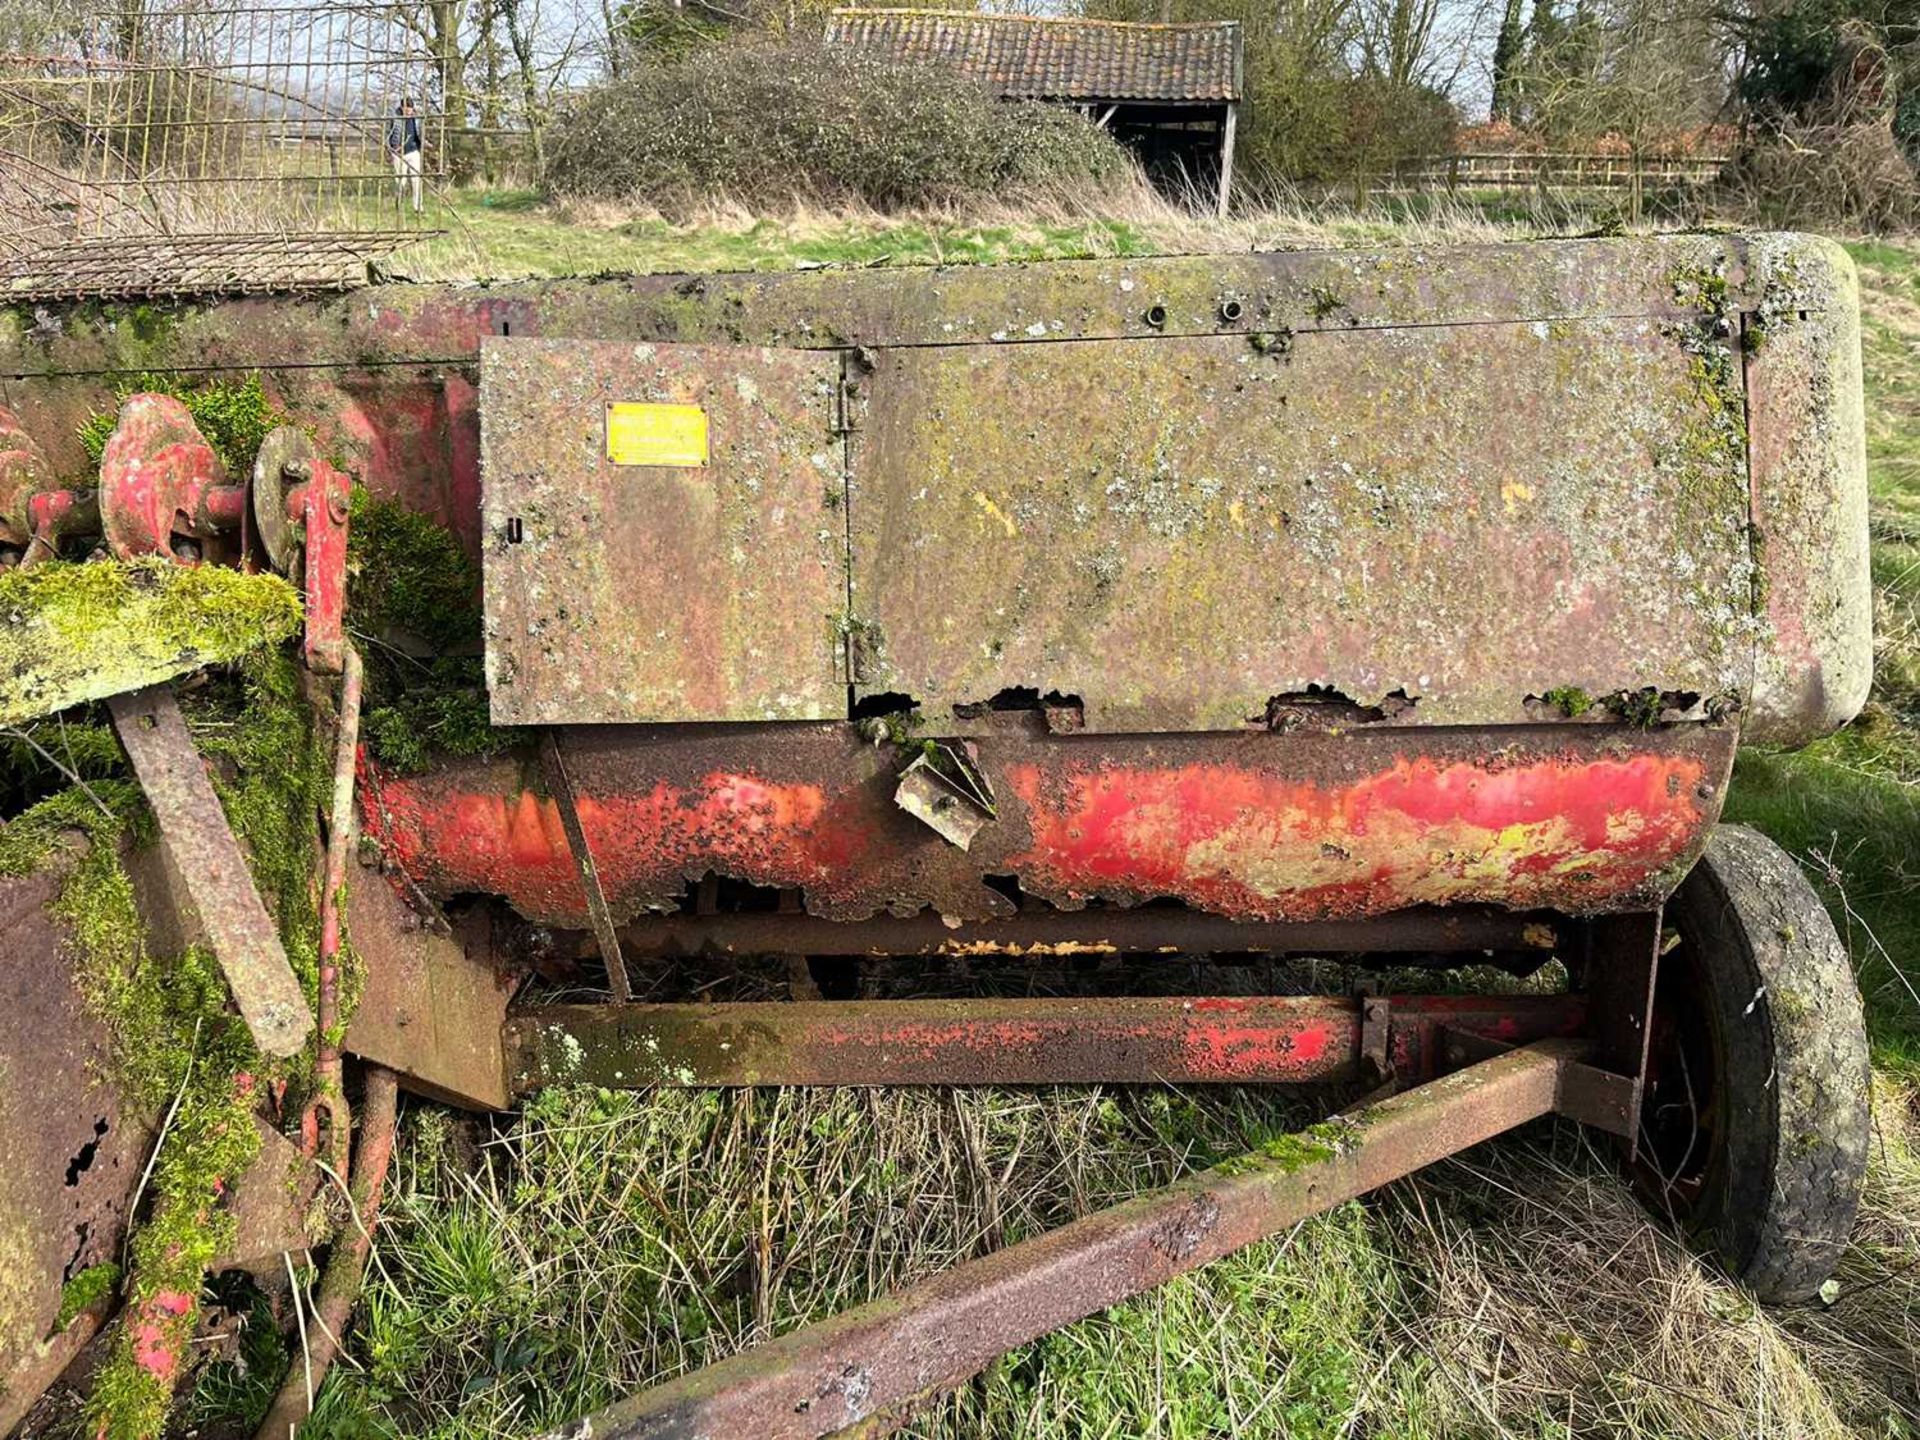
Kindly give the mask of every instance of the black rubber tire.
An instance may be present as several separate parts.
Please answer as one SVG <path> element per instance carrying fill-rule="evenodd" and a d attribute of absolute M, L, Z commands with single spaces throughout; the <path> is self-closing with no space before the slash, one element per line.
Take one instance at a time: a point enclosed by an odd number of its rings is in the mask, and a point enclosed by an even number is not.
<path fill-rule="evenodd" d="M 1638 1182 L 1655 1209 L 1669 1214 L 1761 1300 L 1797 1302 L 1814 1296 L 1836 1266 L 1857 1214 L 1870 1137 L 1870 1073 L 1860 997 L 1847 954 L 1820 899 L 1791 857 L 1763 835 L 1744 826 L 1717 826 L 1703 856 L 1667 905 L 1665 927 L 1680 939 L 1660 960 Z"/>

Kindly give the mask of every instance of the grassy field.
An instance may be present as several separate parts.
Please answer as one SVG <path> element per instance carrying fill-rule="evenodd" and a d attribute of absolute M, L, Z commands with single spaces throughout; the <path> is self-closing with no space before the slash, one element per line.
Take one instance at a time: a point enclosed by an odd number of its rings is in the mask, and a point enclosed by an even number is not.
<path fill-rule="evenodd" d="M 1870 713 L 1846 733 L 1801 753 L 1743 756 L 1730 812 L 1774 833 L 1822 884 L 1861 968 L 1879 1073 L 1870 1197 L 1831 1307 L 1764 1312 L 1652 1225 L 1616 1181 L 1611 1158 L 1571 1125 L 1545 1124 L 1479 1149 L 1011 1356 L 917 1423 L 923 1437 L 1475 1436 L 1902 1437 L 1920 1434 L 1920 1169 L 1910 1138 L 1920 1085 L 1920 1006 L 1910 976 L 1920 939 L 1920 245 L 1855 245 L 1865 287 L 1880 676 Z M 312 1437 L 519 1435 L 1237 1151 L 1314 1116 L 1312 1102 L 1266 1095 L 1114 1089 L 969 1092 L 613 1093 L 557 1090 L 479 1138 L 436 1106 L 412 1106 L 370 1289 L 349 1354 L 325 1387 Z M 1211 235 L 1159 222 L 867 225 L 857 222 L 720 223 L 698 230 L 616 218 L 557 231 L 528 201 L 511 197 L 469 215 L 470 226 L 395 262 L 406 273 L 443 273 L 463 263 L 458 244 L 484 244 L 497 272 L 1025 257 L 1376 237 L 1394 218 L 1360 219 L 1331 234 L 1281 219 L 1239 222 Z"/>

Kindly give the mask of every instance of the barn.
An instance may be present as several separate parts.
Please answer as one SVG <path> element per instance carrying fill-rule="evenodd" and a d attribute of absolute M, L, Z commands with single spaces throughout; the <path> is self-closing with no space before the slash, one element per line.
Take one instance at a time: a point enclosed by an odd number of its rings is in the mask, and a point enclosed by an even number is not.
<path fill-rule="evenodd" d="M 1136 152 L 1156 185 L 1173 196 L 1202 195 L 1223 214 L 1231 191 L 1235 126 L 1242 85 L 1242 41 L 1238 21 L 1168 24 L 902 8 L 842 8 L 830 14 L 827 43 L 856 48 L 902 64 L 949 65 L 1006 99 L 1072 104 Z"/>

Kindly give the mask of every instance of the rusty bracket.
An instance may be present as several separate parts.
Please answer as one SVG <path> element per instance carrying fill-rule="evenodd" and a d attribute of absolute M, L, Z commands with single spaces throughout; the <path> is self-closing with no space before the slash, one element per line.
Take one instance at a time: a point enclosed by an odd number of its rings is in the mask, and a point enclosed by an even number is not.
<path fill-rule="evenodd" d="M 154 814 L 168 858 L 179 875 L 256 1045 L 267 1056 L 284 1057 L 300 1052 L 315 1022 L 273 922 L 263 903 L 169 685 L 158 685 L 107 699 L 112 720 Z"/>
<path fill-rule="evenodd" d="M 1589 925 L 1584 963 L 1585 987 L 1591 998 L 1594 1042 L 1593 1065 L 1599 1074 L 1615 1077 L 1611 1083 L 1597 1082 L 1582 1093 L 1592 1111 L 1579 1116 L 1627 1138 L 1629 1164 L 1637 1155 L 1640 1110 L 1651 1034 L 1650 1024 L 1662 936 L 1662 913 L 1655 911 L 1598 917 Z"/>
<path fill-rule="evenodd" d="M 574 789 L 564 761 L 558 733 L 550 728 L 543 733 L 541 747 L 543 773 L 554 800 L 585 896 L 592 929 L 608 972 L 614 1002 L 624 1004 L 632 999 L 621 943 L 600 880 L 592 852 L 580 820 Z"/>
<path fill-rule="evenodd" d="M 1304 1219 L 1558 1108 L 1564 1077 L 1584 1051 L 1583 1041 L 1547 1040 L 1509 1052 L 1014 1246 L 952 1268 L 910 1289 L 811 1325 L 621 1402 L 553 1435 L 608 1440 L 703 1436 L 754 1436 L 758 1440 L 807 1440 L 862 1423 L 881 1429 L 901 1423 L 914 1401 L 960 1383 L 1012 1348 L 1130 1298 Z"/>
<path fill-rule="evenodd" d="M 1361 1059 L 1373 1078 L 1382 1083 L 1392 1081 L 1394 1068 L 1390 1053 L 1390 1039 L 1392 1003 L 1387 997 L 1377 995 L 1363 998 L 1361 1013 Z"/>

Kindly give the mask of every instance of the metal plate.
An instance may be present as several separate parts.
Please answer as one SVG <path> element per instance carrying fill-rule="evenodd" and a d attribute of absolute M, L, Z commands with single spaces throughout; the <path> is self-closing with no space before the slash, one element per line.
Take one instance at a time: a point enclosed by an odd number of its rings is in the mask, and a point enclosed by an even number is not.
<path fill-rule="evenodd" d="M 493 719 L 498 724 L 825 718 L 846 715 L 840 627 L 846 602 L 843 446 L 835 430 L 840 357 L 783 350 L 499 339 L 482 346 L 481 429 L 487 664 Z M 619 464 L 609 454 L 610 405 L 694 405 L 704 410 L 711 453 L 705 466 Z"/>
<path fill-rule="evenodd" d="M 152 1132 L 143 1116 L 126 1111 L 106 1076 L 111 1061 L 109 1036 L 82 999 L 72 957 L 65 953 L 70 937 L 51 915 L 71 858 L 24 878 L 0 881 L 0 1061 L 0 1214 L 0 1415 L 16 1414 L 56 1374 L 41 1363 L 41 1342 L 54 1338 L 63 1282 L 92 1265 L 119 1258 L 128 1202 L 137 1182 Z M 11 1428 L 12 1419 L 0 1419 L 0 1434 Z"/>
<path fill-rule="evenodd" d="M 876 355 L 852 457 L 854 679 L 860 693 L 904 692 L 939 726 L 954 709 L 1017 688 L 1079 697 L 1093 731 L 1227 729 L 1263 722 L 1272 698 L 1323 687 L 1363 707 L 1398 707 L 1397 724 L 1488 724 L 1528 719 L 1528 698 L 1571 687 L 1595 696 L 1644 687 L 1711 697 L 1743 692 L 1752 672 L 1752 571 L 1737 364 L 1705 329 L 1646 319 L 1326 331 L 1256 344 L 1246 336 L 893 349 Z"/>

